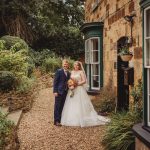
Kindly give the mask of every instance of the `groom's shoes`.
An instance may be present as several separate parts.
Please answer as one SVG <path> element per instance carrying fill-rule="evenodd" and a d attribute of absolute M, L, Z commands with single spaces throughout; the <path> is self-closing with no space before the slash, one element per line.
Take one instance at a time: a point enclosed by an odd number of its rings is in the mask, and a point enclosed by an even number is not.
<path fill-rule="evenodd" d="M 58 126 L 62 126 L 59 122 L 55 122 L 54 125 Z"/>

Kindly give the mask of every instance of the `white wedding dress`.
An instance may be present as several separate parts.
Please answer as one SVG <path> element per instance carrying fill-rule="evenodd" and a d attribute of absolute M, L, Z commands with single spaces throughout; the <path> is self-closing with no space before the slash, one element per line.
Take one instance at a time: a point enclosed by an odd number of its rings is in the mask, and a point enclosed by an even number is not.
<path fill-rule="evenodd" d="M 82 127 L 91 126 L 103 125 L 110 121 L 110 120 L 102 116 L 99 116 L 96 111 L 95 111 L 90 99 L 90 98 L 87 93 L 85 88 L 82 84 L 81 86 L 77 86 L 74 90 L 74 94 L 71 98 L 70 95 L 70 89 L 68 92 L 64 106 L 62 113 L 61 120 L 61 124 L 67 126 L 78 126 Z M 71 74 L 71 78 L 73 78 L 79 82 L 81 81 L 81 78 L 80 71 L 76 71 L 78 72 Z"/>

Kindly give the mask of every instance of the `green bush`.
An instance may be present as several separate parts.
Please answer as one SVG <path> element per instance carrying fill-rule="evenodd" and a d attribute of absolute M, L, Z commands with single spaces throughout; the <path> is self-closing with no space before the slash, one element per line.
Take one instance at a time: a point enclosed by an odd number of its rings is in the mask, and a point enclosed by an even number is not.
<path fill-rule="evenodd" d="M 111 118 L 111 122 L 107 125 L 106 130 L 106 132 L 103 138 L 103 142 L 102 142 L 105 147 L 106 150 L 130 150 L 134 149 L 135 137 L 133 134 L 132 129 L 133 125 L 142 121 L 142 114 L 143 113 L 134 111 L 132 112 L 122 112 L 115 114 L 113 114 Z"/>
<path fill-rule="evenodd" d="M 54 73 L 57 69 L 62 67 L 62 59 L 59 57 L 50 57 L 46 58 L 43 62 L 42 66 L 42 70 L 47 73 L 49 72 Z M 72 70 L 73 68 L 73 66 L 74 60 L 65 58 L 69 61 L 69 70 Z"/>
<path fill-rule="evenodd" d="M 26 90 L 30 89 L 30 88 L 33 83 L 33 79 L 27 78 L 32 76 L 33 70 L 35 67 L 33 60 L 30 56 L 29 53 L 28 45 L 21 39 L 17 37 L 7 36 L 5 36 L 1 38 L 3 40 L 0 40 L 0 71 L 8 71 L 12 73 L 15 77 L 16 81 L 15 84 L 15 88 L 19 91 L 24 92 L 22 91 L 26 92 Z M 10 80 L 10 76 L 9 75 L 9 80 L 7 81 L 9 84 Z M 1 84 L 3 84 L 7 83 L 3 81 L 3 83 Z M 10 89 L 12 89 L 11 87 L 14 85 L 10 86 Z M 5 85 L 4 87 L 6 87 Z M 6 80 L 6 77 L 5 78 Z M 8 80 L 8 77 L 7 78 Z"/>
<path fill-rule="evenodd" d="M 61 59 L 59 58 L 52 58 L 50 57 L 46 59 L 45 60 L 42 65 L 43 70 L 47 73 L 49 72 L 53 72 L 52 73 L 56 71 L 57 69 L 61 67 Z"/>
<path fill-rule="evenodd" d="M 4 50 L 6 51 L 0 51 L 0 71 L 10 71 L 17 77 L 21 77 L 23 75 L 27 75 L 28 63 L 26 61 L 27 58 L 21 54 L 19 53 L 14 53 L 10 51 Z"/>
<path fill-rule="evenodd" d="M 138 80 L 138 84 L 134 86 L 134 87 L 131 92 L 131 95 L 134 99 L 134 103 L 132 107 L 131 108 L 133 107 L 135 109 L 130 109 L 130 111 L 128 112 L 120 112 L 116 114 L 113 114 L 111 118 L 111 122 L 107 125 L 106 132 L 103 139 L 103 143 L 105 147 L 106 150 L 130 150 L 134 149 L 135 141 L 135 137 L 132 131 L 132 129 L 133 125 L 138 124 L 136 123 L 142 122 L 142 117 L 143 111 L 142 107 L 143 91 L 143 85 L 141 80 Z"/>
<path fill-rule="evenodd" d="M 3 40 L 0 40 L 0 51 L 5 49 L 5 43 L 7 43 Z"/>
<path fill-rule="evenodd" d="M 34 51 L 33 49 L 29 49 L 29 53 L 30 59 L 31 57 L 35 65 L 36 66 L 42 66 L 42 65 L 45 60 L 46 59 L 50 57 L 53 58 L 54 57 L 58 57 L 56 54 L 48 49 L 44 49 L 39 51 Z"/>
<path fill-rule="evenodd" d="M 101 101 L 99 107 L 99 111 L 103 113 L 104 112 L 110 113 L 111 112 L 115 111 L 116 104 L 115 103 L 115 98 L 113 97 L 104 97 L 104 98 L 99 101 Z"/>
<path fill-rule="evenodd" d="M 143 106 L 142 102 L 144 101 L 142 101 L 143 97 L 143 84 L 141 79 L 139 79 L 138 82 L 138 84 L 133 87 L 130 94 L 133 98 L 134 100 L 134 106 L 133 104 L 134 108 L 134 109 L 138 110 L 142 110 L 141 109 Z"/>
<path fill-rule="evenodd" d="M 6 35 L 2 37 L 1 37 L 0 41 L 1 40 L 5 41 L 5 45 L 7 50 L 10 50 L 12 47 L 17 51 L 21 49 L 27 49 L 28 51 L 28 46 L 26 42 L 22 39 L 21 39 L 18 37 Z"/>
<path fill-rule="evenodd" d="M 17 90 L 22 92 L 27 90 L 30 89 L 31 85 L 32 85 L 30 79 L 26 76 L 31 76 L 32 71 L 34 67 L 34 66 L 31 65 L 33 64 L 29 64 L 28 61 L 28 57 L 23 55 L 24 54 L 19 51 L 15 53 L 15 52 L 4 50 L 5 51 L 0 51 L 0 71 L 8 71 L 12 72 L 12 75 L 13 73 L 16 79 L 15 86 Z"/>
<path fill-rule="evenodd" d="M 17 81 L 19 82 L 16 89 L 18 90 L 16 91 L 23 92 L 28 92 L 32 87 L 34 83 L 35 79 L 33 78 L 28 78 L 27 76 L 23 76 Z"/>
<path fill-rule="evenodd" d="M 6 139 L 9 135 L 9 133 L 10 135 L 14 127 L 14 123 L 6 119 L 6 115 L 5 115 L 0 112 L 0 149 L 4 149 L 4 147 L 6 144 Z"/>
<path fill-rule="evenodd" d="M 95 108 L 98 113 L 105 113 L 103 114 L 108 113 L 110 113 L 115 111 L 116 103 L 116 97 L 113 92 L 108 92 L 106 88 L 105 90 L 101 90 L 101 91 L 100 95 L 95 98 L 97 99 L 92 101 Z"/>
<path fill-rule="evenodd" d="M 12 90 L 15 86 L 15 79 L 16 81 L 14 74 L 12 72 L 6 71 L 0 71 L 0 89 L 1 91 L 5 91 Z"/>
<path fill-rule="evenodd" d="M 69 61 L 69 70 L 73 70 L 73 66 L 75 61 L 73 59 L 69 59 L 65 58 Z"/>

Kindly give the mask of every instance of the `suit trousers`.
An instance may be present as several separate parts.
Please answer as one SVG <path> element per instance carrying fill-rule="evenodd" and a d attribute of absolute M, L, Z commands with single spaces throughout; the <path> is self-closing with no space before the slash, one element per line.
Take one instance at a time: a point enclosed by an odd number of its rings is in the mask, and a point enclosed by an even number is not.
<path fill-rule="evenodd" d="M 54 123 L 59 122 L 59 124 L 61 120 L 61 116 L 64 105 L 66 99 L 67 93 L 67 91 L 66 91 L 62 94 L 58 94 L 57 98 L 56 96 L 55 98 L 54 113 Z"/>

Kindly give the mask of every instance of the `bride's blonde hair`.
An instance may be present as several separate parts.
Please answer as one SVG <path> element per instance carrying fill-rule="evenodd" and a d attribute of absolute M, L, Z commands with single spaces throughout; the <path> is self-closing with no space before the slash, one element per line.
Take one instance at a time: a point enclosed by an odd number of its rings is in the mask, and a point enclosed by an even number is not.
<path fill-rule="evenodd" d="M 76 61 L 75 60 L 74 65 L 77 64 L 79 66 L 79 70 L 82 70 L 81 65 L 82 64 L 78 61 Z"/>

